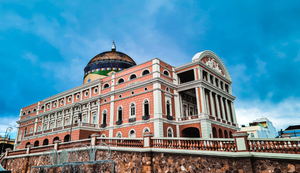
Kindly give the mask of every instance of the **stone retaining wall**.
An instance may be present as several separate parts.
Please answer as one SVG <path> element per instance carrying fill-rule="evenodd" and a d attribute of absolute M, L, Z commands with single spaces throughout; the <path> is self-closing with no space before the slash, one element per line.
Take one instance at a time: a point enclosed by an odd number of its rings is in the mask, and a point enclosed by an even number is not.
<path fill-rule="evenodd" d="M 300 172 L 300 161 L 286 160 L 263 159 L 251 158 L 235 158 L 229 157 L 207 156 L 197 155 L 177 154 L 150 152 L 140 152 L 116 151 L 112 151 L 111 159 L 115 161 L 116 165 L 115 168 L 115 172 L 120 173 L 148 173 L 152 172 L 163 173 L 192 173 L 203 172 L 226 173 L 250 173 L 254 172 L 256 173 L 261 172 L 265 173 L 269 172 L 282 173 L 288 172 L 293 173 Z M 40 156 L 24 156 L 26 157 L 4 159 L 2 164 L 5 169 L 12 171 L 12 173 L 30 173 L 32 166 L 37 166 L 41 165 L 40 160 Z M 110 164 L 103 164 L 102 166 L 84 167 L 83 172 L 89 173 L 98 172 L 101 170 L 106 170 L 103 172 L 110 172 Z M 88 161 L 88 151 L 79 151 L 77 157 L 82 161 Z M 96 154 L 96 158 L 101 159 L 105 159 L 107 151 L 98 150 Z M 58 168 L 54 170 L 48 169 L 47 172 L 63 172 Z M 49 159 L 44 161 L 49 165 Z M 72 161 L 70 156 L 68 161 Z"/>

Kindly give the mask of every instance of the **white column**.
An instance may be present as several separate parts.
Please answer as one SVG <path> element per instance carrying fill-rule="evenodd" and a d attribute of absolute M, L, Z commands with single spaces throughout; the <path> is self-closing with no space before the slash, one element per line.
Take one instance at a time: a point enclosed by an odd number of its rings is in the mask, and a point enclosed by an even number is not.
<path fill-rule="evenodd" d="M 180 130 L 179 132 L 180 128 L 179 130 L 179 125 L 176 125 L 177 138 L 181 137 L 180 136 Z"/>
<path fill-rule="evenodd" d="M 62 106 L 65 106 L 67 101 L 66 96 L 64 98 L 64 105 Z"/>
<path fill-rule="evenodd" d="M 154 118 L 162 118 L 162 94 L 160 90 L 158 89 L 161 89 L 161 84 L 157 83 L 154 83 L 153 86 L 153 98 L 154 102 L 153 100 L 154 112 Z"/>
<path fill-rule="evenodd" d="M 153 84 L 153 86 L 154 91 L 153 92 L 153 98 L 154 114 L 154 118 L 158 118 L 154 121 L 154 136 L 157 137 L 163 137 L 163 122 L 159 119 L 162 118 L 162 95 L 160 90 L 157 90 L 161 88 L 161 84 L 157 83 Z"/>
<path fill-rule="evenodd" d="M 197 80 L 197 68 L 195 68 L 193 69 L 194 75 L 194 80 Z"/>
<path fill-rule="evenodd" d="M 212 91 L 209 92 L 210 98 L 210 103 L 212 112 L 212 116 L 215 116 L 216 117 L 215 111 L 215 107 L 212 94 Z"/>
<path fill-rule="evenodd" d="M 176 80 L 173 80 L 173 84 L 178 85 L 179 84 L 178 81 L 178 77 L 176 73 L 175 74 L 175 70 L 173 66 L 172 68 L 173 74 L 173 78 Z"/>
<path fill-rule="evenodd" d="M 237 124 L 236 115 L 234 107 L 234 103 L 232 102 L 231 101 L 231 105 L 233 116 L 233 120 L 234 118 L 233 122 L 236 124 Z"/>
<path fill-rule="evenodd" d="M 54 128 L 58 127 L 56 126 L 57 124 L 57 112 L 55 112 L 54 117 Z"/>
<path fill-rule="evenodd" d="M 97 103 L 98 109 L 97 116 L 96 120 L 97 124 L 101 124 L 100 121 L 100 99 L 98 99 Z"/>
<path fill-rule="evenodd" d="M 174 102 L 175 105 L 175 114 L 177 118 L 180 118 L 181 113 L 180 110 L 181 112 L 180 107 L 180 97 L 179 99 L 180 94 L 175 90 L 174 89 L 174 93 L 176 96 L 175 95 L 174 99 L 175 104 Z"/>
<path fill-rule="evenodd" d="M 199 87 L 197 87 L 195 88 L 196 92 L 196 98 L 197 112 L 196 111 L 197 115 L 200 115 L 201 111 L 200 113 L 200 104 L 199 91 Z"/>
<path fill-rule="evenodd" d="M 47 128 L 47 130 L 50 129 L 50 120 L 51 118 L 49 113 L 48 115 Z"/>
<path fill-rule="evenodd" d="M 219 95 L 215 94 L 215 97 L 217 109 L 218 118 L 222 119 L 221 118 L 220 106 L 219 103 L 218 96 Z"/>
<path fill-rule="evenodd" d="M 211 124 L 207 119 L 203 119 L 202 121 L 201 119 L 201 128 L 202 138 L 210 138 L 212 135 L 212 131 Z"/>
<path fill-rule="evenodd" d="M 82 100 L 83 96 L 83 90 L 81 90 L 80 93 L 80 100 Z"/>
<path fill-rule="evenodd" d="M 89 91 L 89 97 L 92 97 L 92 88 L 90 86 Z"/>
<path fill-rule="evenodd" d="M 202 75 L 200 74 L 202 74 L 199 66 L 197 69 L 197 71 L 200 81 L 202 79 Z"/>
<path fill-rule="evenodd" d="M 209 114 L 208 113 L 208 111 L 206 105 L 205 92 L 203 87 L 200 87 L 200 92 L 201 96 L 200 94 L 201 100 L 201 105 L 203 113 Z"/>
<path fill-rule="evenodd" d="M 208 97 L 211 97 L 209 96 L 209 93 L 206 95 L 206 93 L 204 92 L 205 95 L 205 102 L 206 104 L 205 105 L 206 105 L 206 110 L 207 110 L 207 112 L 209 115 L 212 115 L 211 111 L 209 106 L 209 98 Z M 205 91 L 205 90 L 204 90 Z"/>
<path fill-rule="evenodd" d="M 232 122 L 231 117 L 230 111 L 228 103 L 228 101 L 226 98 L 225 103 L 228 117 L 228 122 Z"/>
<path fill-rule="evenodd" d="M 152 66 L 153 78 L 160 77 L 160 68 L 159 63 L 160 63 L 159 59 L 153 59 L 152 62 Z"/>
<path fill-rule="evenodd" d="M 43 117 L 42 118 L 42 124 L 41 129 L 42 127 L 42 131 L 44 131 L 44 120 L 45 116 Z M 45 109 L 45 108 L 44 107 L 44 109 Z"/>
<path fill-rule="evenodd" d="M 90 111 L 91 103 L 90 101 L 87 105 L 87 123 L 91 123 L 90 120 Z"/>
<path fill-rule="evenodd" d="M 37 124 L 38 118 L 35 118 L 35 120 L 34 133 L 35 133 L 37 128 Z"/>
<path fill-rule="evenodd" d="M 111 91 L 114 91 L 115 81 L 115 74 L 112 74 L 111 77 Z"/>
<path fill-rule="evenodd" d="M 114 120 L 114 95 L 111 96 L 110 109 L 110 122 L 109 126 L 113 126 Z M 111 127 L 109 130 L 109 137 L 113 137 L 113 130 Z"/>
<path fill-rule="evenodd" d="M 223 117 L 223 120 L 226 120 L 226 115 L 224 107 L 224 101 L 222 97 L 220 98 L 220 102 L 222 109 L 222 111 L 223 115 L 222 113 Z"/>
<path fill-rule="evenodd" d="M 63 110 L 62 113 L 61 117 L 62 117 L 61 123 L 63 127 L 65 124 L 64 125 L 65 115 L 65 110 Z M 63 100 L 65 100 L 64 102 L 65 104 L 66 99 Z"/>
<path fill-rule="evenodd" d="M 73 92 L 72 97 L 72 103 L 74 103 L 75 97 L 74 99 L 75 95 Z"/>
<path fill-rule="evenodd" d="M 40 107 L 40 102 L 38 102 L 37 110 L 37 114 L 36 115 L 40 114 L 39 113 Z"/>

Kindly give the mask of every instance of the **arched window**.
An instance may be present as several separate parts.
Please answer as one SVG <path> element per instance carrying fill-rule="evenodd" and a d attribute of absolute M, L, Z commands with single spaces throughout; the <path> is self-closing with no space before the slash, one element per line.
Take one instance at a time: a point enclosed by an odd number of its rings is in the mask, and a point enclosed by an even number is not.
<path fill-rule="evenodd" d="M 54 145 L 54 141 L 59 140 L 59 137 L 57 136 L 53 139 L 53 143 Z"/>
<path fill-rule="evenodd" d="M 18 141 L 21 141 L 22 135 L 22 129 L 19 134 Z"/>
<path fill-rule="evenodd" d="M 120 78 L 117 83 L 119 84 L 124 82 L 124 79 L 122 78 Z"/>
<path fill-rule="evenodd" d="M 223 138 L 223 133 L 221 129 L 219 129 L 219 138 Z"/>
<path fill-rule="evenodd" d="M 106 137 L 106 135 L 104 134 L 102 134 L 101 137 Z"/>
<path fill-rule="evenodd" d="M 95 124 L 96 124 L 96 114 L 94 114 L 93 117 L 92 123 Z"/>
<path fill-rule="evenodd" d="M 142 76 L 149 74 L 150 74 L 150 71 L 149 70 L 145 70 L 142 72 Z"/>
<path fill-rule="evenodd" d="M 27 133 L 27 126 L 25 129 L 24 135 L 28 134 Z"/>
<path fill-rule="evenodd" d="M 58 123 L 58 127 L 61 127 L 62 126 L 62 122 L 60 120 Z"/>
<path fill-rule="evenodd" d="M 33 112 L 36 112 L 36 108 L 35 109 L 34 107 Z"/>
<path fill-rule="evenodd" d="M 25 148 L 28 148 L 28 145 L 30 145 L 30 142 L 27 142 L 25 146 Z"/>
<path fill-rule="evenodd" d="M 144 101 L 144 116 L 148 116 L 150 114 L 149 111 L 149 101 L 150 100 L 146 99 Z"/>
<path fill-rule="evenodd" d="M 65 123 L 65 125 L 69 125 L 70 123 L 68 118 Z"/>
<path fill-rule="evenodd" d="M 103 87 L 104 89 L 109 87 L 109 84 L 107 83 L 106 84 L 105 83 Z"/>
<path fill-rule="evenodd" d="M 51 127 L 53 130 L 54 126 L 54 123 L 51 123 Z"/>
<path fill-rule="evenodd" d="M 213 138 L 218 138 L 217 133 L 217 131 L 215 127 L 214 126 L 212 130 L 213 134 Z"/>
<path fill-rule="evenodd" d="M 173 131 L 174 130 L 170 127 L 168 127 L 167 132 L 167 137 L 173 137 L 174 136 Z"/>
<path fill-rule="evenodd" d="M 169 73 L 166 69 L 163 73 L 164 75 L 169 76 Z"/>
<path fill-rule="evenodd" d="M 29 114 L 32 112 L 29 110 L 28 113 Z"/>
<path fill-rule="evenodd" d="M 141 134 L 148 133 L 150 132 L 150 129 L 147 127 L 146 126 L 143 130 L 143 133 Z"/>
<path fill-rule="evenodd" d="M 227 130 L 224 130 L 225 139 L 226 138 L 228 138 L 228 135 Z"/>
<path fill-rule="evenodd" d="M 166 111 L 167 115 L 171 115 L 171 113 L 170 108 L 171 110 L 170 106 L 170 102 L 171 101 L 167 100 L 166 105 Z"/>
<path fill-rule="evenodd" d="M 70 140 L 70 135 L 66 135 L 64 138 L 64 142 L 69 142 Z"/>
<path fill-rule="evenodd" d="M 134 74 L 132 74 L 129 79 L 131 80 L 136 78 L 138 77 Z"/>
<path fill-rule="evenodd" d="M 44 145 L 48 145 L 49 144 L 49 140 L 48 139 L 44 139 L 43 144 Z"/>
<path fill-rule="evenodd" d="M 47 130 L 48 128 L 46 124 L 44 127 L 44 130 Z"/>
<path fill-rule="evenodd" d="M 102 116 L 103 114 L 102 118 L 103 117 L 102 121 L 103 119 L 102 124 L 106 124 L 107 118 L 107 112 L 108 111 L 104 110 Z"/>
<path fill-rule="evenodd" d="M 30 133 L 29 131 L 30 134 L 33 133 L 33 128 L 30 128 Z"/>
<path fill-rule="evenodd" d="M 136 134 L 135 129 L 134 131 L 133 129 L 129 131 L 129 136 L 128 134 L 129 138 L 136 138 Z"/>
<path fill-rule="evenodd" d="M 135 116 L 136 115 L 135 112 L 136 112 L 135 105 L 134 103 L 131 103 L 130 108 L 130 114 L 131 116 Z"/>
<path fill-rule="evenodd" d="M 42 131 L 41 130 L 41 126 L 38 127 L 38 132 Z"/>
<path fill-rule="evenodd" d="M 25 111 L 24 113 L 23 111 L 23 115 L 26 115 Z"/>
<path fill-rule="evenodd" d="M 123 111 L 122 106 L 119 106 L 118 109 L 118 121 L 122 121 L 123 113 Z"/>
<path fill-rule="evenodd" d="M 122 133 L 120 131 L 116 133 L 116 137 L 118 138 L 122 138 Z"/>
<path fill-rule="evenodd" d="M 35 147 L 39 146 L 39 141 L 38 140 L 34 142 L 34 147 Z"/>
<path fill-rule="evenodd" d="M 87 116 L 84 116 L 83 118 L 83 122 L 86 123 L 87 123 Z"/>

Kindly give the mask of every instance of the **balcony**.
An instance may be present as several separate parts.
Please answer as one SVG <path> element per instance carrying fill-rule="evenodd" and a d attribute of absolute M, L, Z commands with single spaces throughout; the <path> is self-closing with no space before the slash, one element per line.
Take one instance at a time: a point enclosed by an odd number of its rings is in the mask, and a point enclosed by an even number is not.
<path fill-rule="evenodd" d="M 141 118 L 144 120 L 148 120 L 150 117 L 150 115 L 145 115 Z"/>
<path fill-rule="evenodd" d="M 130 118 L 129 121 L 130 122 L 135 122 L 136 120 L 135 116 L 134 118 Z"/>
<path fill-rule="evenodd" d="M 121 120 L 117 121 L 116 120 L 116 125 L 120 125 L 124 122 Z"/>

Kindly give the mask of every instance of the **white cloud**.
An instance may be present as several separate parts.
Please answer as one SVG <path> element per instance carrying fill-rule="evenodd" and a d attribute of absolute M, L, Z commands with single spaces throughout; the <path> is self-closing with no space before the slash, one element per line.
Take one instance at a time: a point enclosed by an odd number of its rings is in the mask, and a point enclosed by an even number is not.
<path fill-rule="evenodd" d="M 235 105 L 236 114 L 237 118 L 238 124 L 243 124 L 247 125 L 254 120 L 258 118 L 265 117 L 272 121 L 277 131 L 287 128 L 290 125 L 299 125 L 300 123 L 300 118 L 299 114 L 300 110 L 300 99 L 292 98 L 288 98 L 278 103 L 273 103 L 266 101 L 261 101 L 257 100 L 252 102 L 248 102 L 244 101 L 239 105 Z"/>
<path fill-rule="evenodd" d="M 38 61 L 38 57 L 31 52 L 27 52 L 23 54 L 22 58 L 28 60 L 33 64 L 34 64 Z"/>
<path fill-rule="evenodd" d="M 0 133 L 1 131 L 0 135 L 3 136 L 4 136 L 6 131 L 10 124 L 11 125 L 13 126 L 13 130 L 10 134 L 11 139 L 12 138 L 15 138 L 17 131 L 17 127 L 15 126 L 17 126 L 16 122 L 18 119 L 18 117 L 14 117 L 4 116 L 5 117 L 1 117 L 0 120 L 1 124 L 0 122 Z"/>

